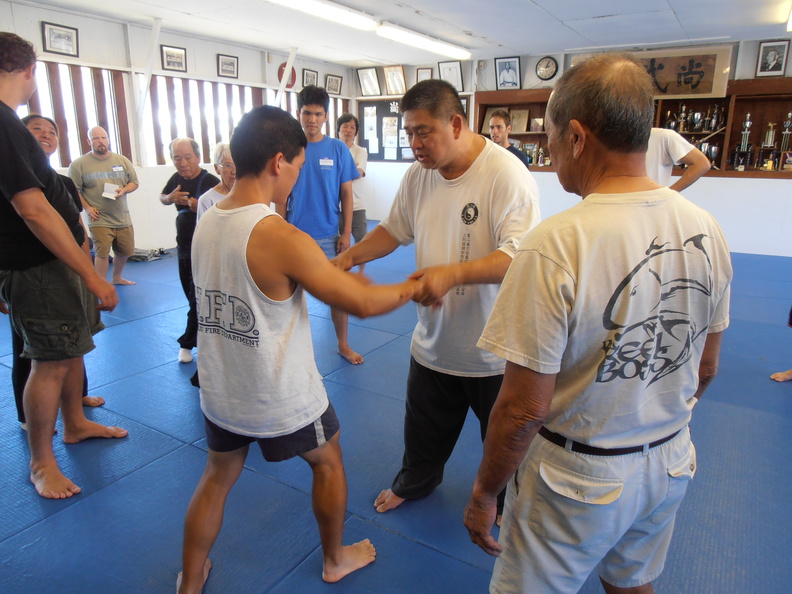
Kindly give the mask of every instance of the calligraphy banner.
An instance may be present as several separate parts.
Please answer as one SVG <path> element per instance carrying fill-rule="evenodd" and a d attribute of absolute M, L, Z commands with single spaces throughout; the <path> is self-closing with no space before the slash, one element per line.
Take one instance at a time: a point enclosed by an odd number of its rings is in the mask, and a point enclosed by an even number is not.
<path fill-rule="evenodd" d="M 731 46 L 718 46 L 667 50 L 654 50 L 635 53 L 636 57 L 641 61 L 652 79 L 656 99 L 696 97 L 702 98 L 717 97 L 725 97 L 731 63 Z"/>

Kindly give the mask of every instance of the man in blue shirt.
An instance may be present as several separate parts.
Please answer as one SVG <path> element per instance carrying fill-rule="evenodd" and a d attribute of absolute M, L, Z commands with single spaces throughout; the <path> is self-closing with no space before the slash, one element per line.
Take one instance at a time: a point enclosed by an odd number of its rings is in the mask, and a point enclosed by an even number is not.
<path fill-rule="evenodd" d="M 298 105 L 300 122 L 308 141 L 305 163 L 290 196 L 287 208 L 279 205 L 276 209 L 281 216 L 314 239 L 330 259 L 349 248 L 350 244 L 353 209 L 352 181 L 360 176 L 349 150 L 343 142 L 325 135 L 322 130 L 328 119 L 329 96 L 325 89 L 310 84 L 298 94 Z M 331 315 L 337 337 L 339 353 L 352 364 L 363 363 L 363 357 L 351 349 L 348 342 L 348 315 L 331 307 Z M 339 236 L 339 228 L 344 229 Z"/>

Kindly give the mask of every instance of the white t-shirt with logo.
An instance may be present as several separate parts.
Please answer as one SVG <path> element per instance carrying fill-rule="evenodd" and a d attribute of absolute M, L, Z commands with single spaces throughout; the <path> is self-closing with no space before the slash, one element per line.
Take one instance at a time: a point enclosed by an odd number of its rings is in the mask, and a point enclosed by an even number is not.
<path fill-rule="evenodd" d="M 682 428 L 689 420 L 698 383 L 698 370 L 707 334 L 724 330 L 729 324 L 729 287 L 732 276 L 729 250 L 721 230 L 713 216 L 666 187 L 655 190 L 625 194 L 592 194 L 575 206 L 546 220 L 526 235 L 503 282 L 503 286 L 479 345 L 517 364 L 542 374 L 557 374 L 555 392 L 544 425 L 570 439 L 603 448 L 633 446 L 658 440 Z"/>
<path fill-rule="evenodd" d="M 479 259 L 499 249 L 513 258 L 522 236 L 540 220 L 538 187 L 531 174 L 519 161 L 487 139 L 485 147 L 465 173 L 457 179 L 447 180 L 435 170 L 426 170 L 417 162 L 409 168 L 402 181 L 389 214 L 381 224 L 402 245 L 415 242 L 417 269 Z M 502 374 L 506 364 L 501 358 L 478 348 L 475 344 L 483 329 L 501 284 L 478 284 L 453 287 L 445 297 L 442 305 L 435 309 L 418 305 L 418 323 L 413 334 L 411 353 L 419 363 L 431 369 L 457 376 L 481 377 Z"/>

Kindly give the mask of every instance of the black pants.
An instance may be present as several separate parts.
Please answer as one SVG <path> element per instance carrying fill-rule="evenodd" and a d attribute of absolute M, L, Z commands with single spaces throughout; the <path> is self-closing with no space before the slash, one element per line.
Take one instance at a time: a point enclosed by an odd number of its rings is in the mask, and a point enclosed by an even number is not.
<path fill-rule="evenodd" d="M 179 258 L 178 262 L 179 276 L 182 288 L 188 301 L 189 309 L 187 315 L 187 323 L 184 333 L 178 339 L 181 348 L 190 349 L 197 347 L 197 334 L 198 328 L 195 291 L 192 274 L 191 263 L 191 259 L 185 258 Z"/>
<path fill-rule="evenodd" d="M 464 424 L 469 407 L 479 419 L 482 442 L 485 437 L 489 416 L 498 394 L 503 379 L 502 375 L 479 377 L 462 377 L 441 373 L 422 366 L 411 357 L 408 379 L 404 431 L 405 450 L 401 469 L 392 483 L 392 492 L 405 499 L 415 499 L 428 495 L 442 482 L 445 464 L 453 451 Z M 498 511 L 502 511 L 505 491 L 498 495 Z"/>
<path fill-rule="evenodd" d="M 24 347 L 24 340 L 15 330 L 11 324 L 12 342 L 12 382 L 19 423 L 25 423 L 26 419 L 23 406 L 23 399 L 24 389 L 30 374 L 32 365 L 32 360 L 21 357 Z M 87 396 L 88 390 L 87 374 L 84 366 L 84 375 L 83 396 Z"/>

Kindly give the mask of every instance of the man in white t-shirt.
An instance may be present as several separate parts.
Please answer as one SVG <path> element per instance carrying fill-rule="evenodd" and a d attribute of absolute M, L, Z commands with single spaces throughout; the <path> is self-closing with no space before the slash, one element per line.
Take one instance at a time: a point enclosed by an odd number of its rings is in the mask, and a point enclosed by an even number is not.
<path fill-rule="evenodd" d="M 390 489 L 383 490 L 373 503 L 379 512 L 387 512 L 406 500 L 427 496 L 442 482 L 444 466 L 453 449 L 470 407 L 479 418 L 482 438 L 486 431 L 489 413 L 502 379 L 504 360 L 475 346 L 521 236 L 539 221 L 538 187 L 527 169 L 495 144 L 469 129 L 462 105 L 454 88 L 444 81 L 430 80 L 417 83 L 402 97 L 400 109 L 416 161 L 405 174 L 388 216 L 362 240 L 334 260 L 343 270 L 385 256 L 400 246 L 415 242 L 418 271 L 411 276 L 423 279 L 423 287 L 416 297 L 419 320 L 412 338 L 405 421 L 405 450 L 401 468 Z"/>
<path fill-rule="evenodd" d="M 649 177 L 660 185 L 668 186 L 675 191 L 681 191 L 693 184 L 711 168 L 711 164 L 708 158 L 698 149 L 679 134 L 673 130 L 661 128 L 652 128 L 646 155 L 646 170 Z M 669 185 L 671 178 L 672 170 L 675 165 L 687 165 L 682 175 L 673 185 Z"/>
<path fill-rule="evenodd" d="M 473 542 L 497 558 L 490 592 L 577 592 L 595 569 L 607 593 L 651 594 L 651 583 L 662 571 L 678 508 L 697 464 L 687 425 L 694 405 L 716 374 L 722 333 L 729 324 L 730 253 L 718 224 L 710 214 L 646 176 L 645 154 L 654 110 L 651 80 L 640 62 L 631 56 L 604 54 L 568 69 L 555 86 L 545 116 L 550 150 L 563 188 L 584 198 L 578 205 L 541 223 L 524 237 L 478 345 L 507 359 L 503 385 L 491 415 L 482 462 L 464 518 Z M 496 495 L 509 482 L 499 543 L 489 534 L 496 517 Z"/>

